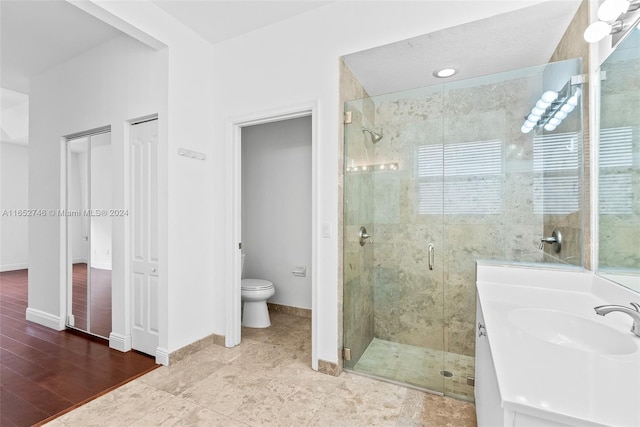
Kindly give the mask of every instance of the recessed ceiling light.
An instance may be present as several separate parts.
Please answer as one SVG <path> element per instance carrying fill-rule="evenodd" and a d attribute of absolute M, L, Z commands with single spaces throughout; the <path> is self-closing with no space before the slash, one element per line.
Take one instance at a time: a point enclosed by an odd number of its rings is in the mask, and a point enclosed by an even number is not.
<path fill-rule="evenodd" d="M 453 68 L 444 68 L 439 70 L 435 70 L 433 73 L 434 76 L 440 78 L 445 78 L 450 77 L 457 73 L 457 70 Z"/>

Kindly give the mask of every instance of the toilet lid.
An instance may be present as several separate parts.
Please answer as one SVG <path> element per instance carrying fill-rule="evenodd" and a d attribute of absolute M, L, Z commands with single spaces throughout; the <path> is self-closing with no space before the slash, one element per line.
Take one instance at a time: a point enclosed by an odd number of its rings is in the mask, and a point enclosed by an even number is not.
<path fill-rule="evenodd" d="M 265 280 L 257 279 L 241 279 L 241 290 L 264 290 L 269 289 L 274 287 L 273 283 L 269 281 Z"/>

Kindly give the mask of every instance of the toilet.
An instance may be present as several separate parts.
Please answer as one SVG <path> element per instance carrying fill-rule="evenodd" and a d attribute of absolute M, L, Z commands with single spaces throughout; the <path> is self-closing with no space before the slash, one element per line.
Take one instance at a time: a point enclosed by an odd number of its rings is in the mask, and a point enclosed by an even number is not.
<path fill-rule="evenodd" d="M 275 294 L 275 287 L 272 282 L 260 279 L 241 278 L 241 298 L 243 305 L 242 326 L 253 328 L 268 328 L 271 324 L 266 301 Z M 242 254 L 242 276 L 244 276 L 244 268 L 245 254 Z"/>

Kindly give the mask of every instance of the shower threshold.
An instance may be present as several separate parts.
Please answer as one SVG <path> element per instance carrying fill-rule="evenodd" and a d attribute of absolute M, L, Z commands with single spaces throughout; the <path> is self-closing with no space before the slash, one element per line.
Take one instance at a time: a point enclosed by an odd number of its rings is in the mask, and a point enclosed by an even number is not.
<path fill-rule="evenodd" d="M 411 384 L 402 382 L 388 378 L 376 375 L 355 370 L 354 368 L 344 368 L 343 370 L 348 373 L 372 379 L 378 380 L 383 382 L 392 384 L 428 393 L 440 396 L 444 396 L 444 393 L 440 391 L 429 389 Z"/>

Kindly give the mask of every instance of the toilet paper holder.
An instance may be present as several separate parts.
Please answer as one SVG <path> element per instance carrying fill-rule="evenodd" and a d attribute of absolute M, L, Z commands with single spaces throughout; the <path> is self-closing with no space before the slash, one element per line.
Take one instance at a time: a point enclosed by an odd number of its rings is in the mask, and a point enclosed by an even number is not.
<path fill-rule="evenodd" d="M 306 266 L 294 266 L 291 271 L 294 276 L 299 277 L 306 277 Z"/>

